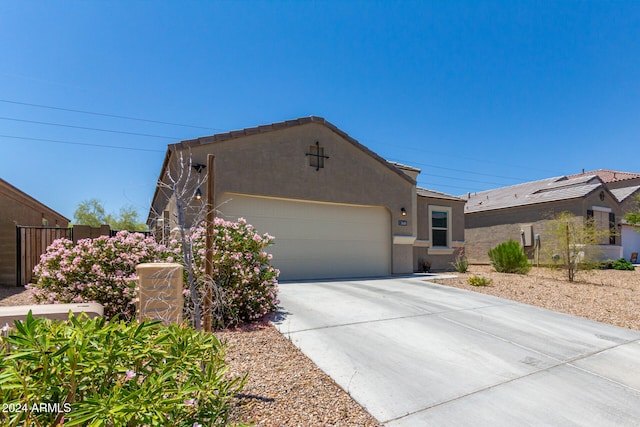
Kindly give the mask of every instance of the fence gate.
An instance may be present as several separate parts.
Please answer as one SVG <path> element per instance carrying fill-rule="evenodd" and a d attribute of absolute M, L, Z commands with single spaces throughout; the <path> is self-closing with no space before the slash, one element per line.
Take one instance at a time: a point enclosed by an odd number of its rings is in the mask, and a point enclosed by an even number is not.
<path fill-rule="evenodd" d="M 31 282 L 33 275 L 33 270 L 40 260 L 40 255 L 45 253 L 47 247 L 56 239 L 63 238 L 72 239 L 72 229 L 68 228 L 52 227 L 41 227 L 17 226 L 17 286 L 23 286 Z"/>

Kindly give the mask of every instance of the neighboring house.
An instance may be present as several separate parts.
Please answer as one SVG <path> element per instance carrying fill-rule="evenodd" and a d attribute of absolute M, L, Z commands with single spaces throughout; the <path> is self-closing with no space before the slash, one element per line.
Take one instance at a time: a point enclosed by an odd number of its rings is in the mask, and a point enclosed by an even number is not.
<path fill-rule="evenodd" d="M 638 193 L 640 181 L 640 174 L 605 170 L 598 170 L 574 175 L 550 178 L 466 195 L 467 203 L 465 207 L 465 243 L 466 253 L 471 262 L 488 262 L 488 250 L 505 241 L 511 239 L 521 242 L 529 256 L 533 256 L 536 243 L 536 236 L 540 236 L 540 244 L 544 246 L 545 223 L 553 216 L 563 211 L 567 211 L 581 218 L 594 218 L 596 226 L 604 230 L 609 230 L 609 235 L 604 237 L 600 243 L 601 255 L 603 259 L 616 259 L 633 250 L 635 244 L 622 225 L 622 220 L 629 198 Z"/>
<path fill-rule="evenodd" d="M 463 245 L 464 228 L 463 199 L 416 187 L 416 179 L 421 170 L 388 162 L 321 117 L 309 117 L 180 142 L 169 146 L 158 182 L 167 183 L 167 171 L 184 171 L 190 164 L 214 181 L 214 204 L 217 216 L 234 221 L 242 216 L 260 232 L 275 235 L 275 244 L 269 249 L 273 254 L 273 264 L 280 269 L 282 280 L 375 276 L 410 273 L 417 271 L 424 260 L 430 262 L 433 269 L 447 269 L 454 258 L 454 247 Z M 167 237 L 176 226 L 176 199 L 164 186 L 159 185 L 153 199 L 147 224 L 158 238 Z M 202 199 L 190 198 L 190 213 L 207 200 L 205 184 L 189 193 L 202 193 Z M 209 153 L 215 156 L 214 170 L 209 170 L 198 165 L 206 165 Z M 194 219 L 191 215 L 186 221 L 189 227 Z M 200 172 L 193 172 L 192 180 L 196 179 Z M 185 161 L 181 165 L 180 153 Z"/>
<path fill-rule="evenodd" d="M 623 216 L 627 213 L 640 210 L 640 205 L 638 202 L 640 195 L 640 174 L 630 174 L 620 175 L 619 171 L 617 174 L 611 176 L 612 180 L 607 184 L 620 203 L 620 212 Z M 626 259 L 631 259 L 633 253 L 640 254 L 640 225 L 634 225 L 627 223 L 623 217 L 620 223 L 620 237 L 622 240 L 622 257 Z"/>
<path fill-rule="evenodd" d="M 602 169 L 590 172 L 584 172 L 579 175 L 590 174 L 596 174 L 605 184 L 615 196 L 620 204 L 620 217 L 617 221 L 618 223 L 621 242 L 623 249 L 622 257 L 629 260 L 633 253 L 640 253 L 640 226 L 635 226 L 627 223 L 622 217 L 629 212 L 640 209 L 638 202 L 640 195 L 640 173 L 614 171 Z"/>
<path fill-rule="evenodd" d="M 21 191 L 4 180 L 0 179 L 0 285 L 16 285 L 17 265 L 17 226 L 45 226 L 66 228 L 70 220 Z"/>

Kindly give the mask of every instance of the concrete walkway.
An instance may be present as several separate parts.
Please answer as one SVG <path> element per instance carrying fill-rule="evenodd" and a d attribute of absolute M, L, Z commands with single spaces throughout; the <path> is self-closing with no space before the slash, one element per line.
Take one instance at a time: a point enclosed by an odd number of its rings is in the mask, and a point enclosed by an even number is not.
<path fill-rule="evenodd" d="M 389 426 L 640 426 L 640 332 L 616 327 L 472 292 L 425 282 L 425 276 L 374 280 L 286 283 L 280 285 L 281 312 L 274 321 L 277 328 L 378 420 Z"/>

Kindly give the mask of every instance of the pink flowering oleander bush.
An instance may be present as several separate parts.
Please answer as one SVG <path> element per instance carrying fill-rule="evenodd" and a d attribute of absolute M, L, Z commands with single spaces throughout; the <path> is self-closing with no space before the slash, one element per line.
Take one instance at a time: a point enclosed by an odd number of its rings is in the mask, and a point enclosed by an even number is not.
<path fill-rule="evenodd" d="M 113 237 L 102 236 L 95 239 L 85 239 L 78 241 L 75 246 L 71 240 L 63 239 L 55 240 L 41 257 L 39 264 L 33 269 L 38 282 L 28 286 L 36 303 L 71 303 L 96 302 L 103 305 L 105 316 L 110 318 L 117 314 L 124 319 L 131 319 L 135 314 L 135 306 L 134 302 L 136 281 L 135 266 L 140 263 L 164 261 L 170 255 L 165 247 L 156 243 L 152 237 L 147 237 L 143 234 L 122 231 Z"/>
<path fill-rule="evenodd" d="M 278 290 L 277 279 L 280 272 L 269 264 L 272 257 L 265 249 L 273 242 L 273 237 L 268 234 L 259 235 L 255 229 L 242 218 L 235 222 L 226 221 L 220 218 L 214 218 L 213 273 L 212 277 L 214 301 L 213 326 L 220 328 L 258 319 L 275 309 L 278 303 L 277 296 Z M 206 291 L 207 281 L 205 277 L 206 227 L 204 223 L 191 229 L 187 239 L 192 246 L 195 266 L 194 271 L 197 283 L 197 290 L 202 302 Z M 173 253 L 177 255 L 182 253 L 181 243 L 174 239 L 169 245 Z M 193 305 L 187 297 L 188 311 Z M 185 287 L 185 295 L 189 296 L 189 289 Z"/>
<path fill-rule="evenodd" d="M 136 264 L 148 262 L 173 262 L 184 263 L 182 243 L 172 239 L 168 248 L 141 234 L 122 231 L 115 236 L 81 240 L 74 246 L 70 240 L 58 239 L 51 244 L 34 270 L 37 282 L 29 287 L 36 303 L 67 303 L 96 302 L 102 304 L 107 319 L 117 315 L 124 319 L 132 319 L 135 313 Z M 258 319 L 275 309 L 277 304 L 277 278 L 280 272 L 270 265 L 271 257 L 265 250 L 274 240 L 269 234 L 260 235 L 243 218 L 233 223 L 216 217 L 214 225 L 213 280 L 208 282 L 204 276 L 206 232 L 204 224 L 186 231 L 187 244 L 192 246 L 197 293 L 202 303 L 208 284 L 212 282 L 214 298 L 213 317 L 215 327 L 224 327 Z M 190 293 L 189 283 L 185 279 L 184 286 L 186 318 L 192 311 L 194 306 Z"/>

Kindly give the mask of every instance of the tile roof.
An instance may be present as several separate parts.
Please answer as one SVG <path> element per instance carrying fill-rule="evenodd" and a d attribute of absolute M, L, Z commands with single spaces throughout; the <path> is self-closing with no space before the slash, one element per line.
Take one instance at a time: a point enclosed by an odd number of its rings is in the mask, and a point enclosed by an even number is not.
<path fill-rule="evenodd" d="M 564 176 L 551 178 L 470 194 L 466 195 L 467 203 L 465 209 L 466 213 L 487 211 L 564 200 L 583 197 L 601 187 L 604 188 L 604 184 L 597 175 L 581 175 L 573 178 Z"/>
<path fill-rule="evenodd" d="M 421 187 L 416 187 L 418 197 L 419 196 L 432 198 L 449 200 L 460 201 L 465 202 L 466 200 L 462 198 L 433 190 L 426 189 Z"/>
<path fill-rule="evenodd" d="M 410 166 L 400 163 L 392 161 L 389 161 L 387 162 L 402 170 L 408 170 L 418 172 L 418 173 L 421 172 L 421 169 Z"/>
<path fill-rule="evenodd" d="M 622 202 L 629 197 L 639 190 L 640 190 L 640 186 L 633 186 L 629 187 L 624 187 L 616 189 L 612 189 L 610 190 L 613 195 L 614 193 L 614 195 L 619 202 Z"/>
<path fill-rule="evenodd" d="M 594 170 L 596 171 L 584 172 L 568 176 L 568 178 L 573 178 L 581 176 L 590 175 L 597 175 L 604 183 L 608 183 L 626 180 L 636 178 L 640 178 L 640 173 L 617 171 L 605 169 Z"/>

